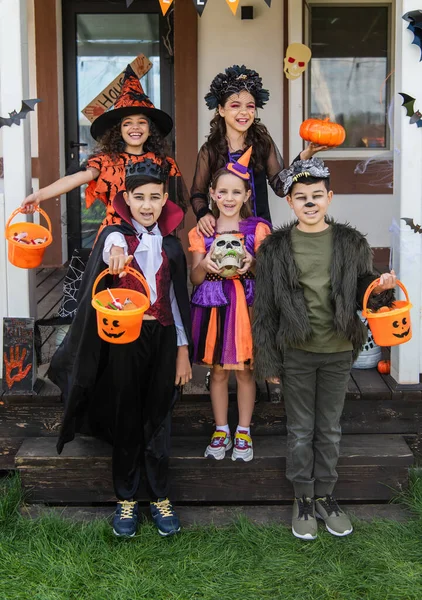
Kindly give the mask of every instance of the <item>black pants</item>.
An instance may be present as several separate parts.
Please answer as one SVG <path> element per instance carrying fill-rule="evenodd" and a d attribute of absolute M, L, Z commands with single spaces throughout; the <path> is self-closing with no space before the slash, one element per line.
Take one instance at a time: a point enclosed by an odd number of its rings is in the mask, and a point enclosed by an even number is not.
<path fill-rule="evenodd" d="M 345 396 L 350 376 L 352 357 L 352 351 L 325 354 L 308 352 L 287 347 L 284 359 L 283 392 L 287 419 L 287 437 L 286 476 L 293 484 L 296 498 L 304 494 L 309 497 L 332 494 L 337 478 L 336 468 L 339 456 L 341 433 L 340 418 L 343 410 Z"/>
<path fill-rule="evenodd" d="M 151 500 L 168 496 L 168 468 L 170 447 L 171 415 L 177 392 L 174 385 L 176 368 L 177 346 L 175 326 L 162 327 L 156 320 L 144 320 L 140 338 L 133 343 L 120 345 L 110 344 L 108 350 L 108 359 L 99 387 L 105 404 L 101 415 L 98 400 L 96 404 L 96 415 L 91 415 L 100 426 L 101 432 L 113 445 L 112 463 L 113 481 L 116 496 L 120 500 L 130 500 L 135 498 L 143 471 L 147 490 Z"/>

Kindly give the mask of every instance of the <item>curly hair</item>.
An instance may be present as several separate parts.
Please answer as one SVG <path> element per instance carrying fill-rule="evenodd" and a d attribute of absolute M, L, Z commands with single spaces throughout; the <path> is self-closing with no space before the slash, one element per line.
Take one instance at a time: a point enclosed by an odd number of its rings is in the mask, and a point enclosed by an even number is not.
<path fill-rule="evenodd" d="M 125 152 L 125 146 L 126 146 L 121 134 L 121 121 L 119 123 L 110 128 L 99 140 L 94 150 L 93 155 L 104 153 L 109 155 L 113 160 L 118 158 L 119 154 Z M 168 146 L 166 141 L 159 132 L 154 123 L 150 119 L 149 123 L 150 133 L 148 138 L 144 144 L 144 151 L 154 153 L 156 157 L 164 161 L 168 153 Z"/>
<path fill-rule="evenodd" d="M 211 183 L 211 189 L 215 190 L 220 177 L 226 174 L 233 174 L 227 168 L 223 167 L 218 170 L 213 176 Z M 240 218 L 245 219 L 253 215 L 252 210 L 250 202 L 250 198 L 246 203 L 243 204 L 240 210 Z M 220 212 L 214 200 L 212 200 L 212 213 L 215 218 L 217 218 L 220 216 Z M 238 178 L 243 182 L 246 192 L 250 191 L 250 185 L 249 181 L 241 178 Z"/>
<path fill-rule="evenodd" d="M 210 157 L 210 172 L 215 173 L 226 164 L 229 151 L 226 135 L 226 130 L 225 119 L 217 112 L 210 123 L 210 132 L 205 143 L 207 149 Z M 265 170 L 267 159 L 271 151 L 273 143 L 272 139 L 266 127 L 262 124 L 258 118 L 255 118 L 254 122 L 247 131 L 245 141 L 245 147 L 253 146 L 253 150 L 250 162 L 251 168 L 256 172 Z"/>

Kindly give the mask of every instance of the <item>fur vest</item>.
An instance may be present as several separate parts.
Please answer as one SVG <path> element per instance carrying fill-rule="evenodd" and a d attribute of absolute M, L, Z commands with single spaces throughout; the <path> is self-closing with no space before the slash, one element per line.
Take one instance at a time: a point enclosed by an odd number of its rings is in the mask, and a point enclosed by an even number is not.
<path fill-rule="evenodd" d="M 299 281 L 299 272 L 294 257 L 290 232 L 296 223 L 292 223 L 276 230 L 262 242 L 257 257 L 256 284 L 253 325 L 254 357 L 255 376 L 260 379 L 279 377 L 282 372 L 284 347 L 303 343 L 310 339 L 312 332 L 309 321 L 304 293 Z M 357 310 L 362 308 L 363 297 L 368 286 L 376 277 L 372 271 L 372 251 L 364 235 L 348 225 L 326 220 L 332 226 L 333 244 L 331 270 L 331 297 L 335 330 L 351 342 L 356 356 L 367 339 L 367 331 L 357 314 Z M 388 290 L 376 296 L 372 295 L 368 304 L 369 308 L 376 309 L 383 305 L 390 305 L 394 298 L 394 290 Z"/>

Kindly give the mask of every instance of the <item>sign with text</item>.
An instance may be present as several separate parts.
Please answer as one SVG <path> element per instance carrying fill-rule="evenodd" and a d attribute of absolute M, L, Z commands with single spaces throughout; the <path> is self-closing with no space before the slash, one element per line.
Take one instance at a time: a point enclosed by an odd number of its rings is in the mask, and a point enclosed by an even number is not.
<path fill-rule="evenodd" d="M 34 318 L 3 318 L 3 390 L 5 394 L 32 394 L 36 378 L 36 365 L 34 347 Z"/>
<path fill-rule="evenodd" d="M 95 98 L 81 111 L 88 120 L 92 123 L 99 116 L 112 107 L 119 96 L 123 84 L 124 76 L 124 70 Z M 139 79 L 149 71 L 153 65 L 145 55 L 141 54 L 129 64 Z"/>

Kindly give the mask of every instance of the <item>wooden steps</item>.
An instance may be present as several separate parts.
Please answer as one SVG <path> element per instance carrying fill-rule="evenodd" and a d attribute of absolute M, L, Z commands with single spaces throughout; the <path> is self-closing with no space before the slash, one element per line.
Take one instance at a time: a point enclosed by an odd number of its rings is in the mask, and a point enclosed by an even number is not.
<path fill-rule="evenodd" d="M 287 503 L 291 501 L 292 493 L 291 486 L 285 477 L 285 437 L 267 435 L 254 437 L 255 459 L 250 463 L 233 462 L 228 458 L 222 461 L 212 461 L 202 457 L 208 438 L 198 437 L 174 437 L 171 459 L 172 495 L 173 502 L 194 503 L 261 503 L 270 502 Z M 23 486 L 30 502 L 75 504 L 112 502 L 114 498 L 111 480 L 111 448 L 106 444 L 87 436 L 79 436 L 72 443 L 67 444 L 61 456 L 56 455 L 56 437 L 26 438 L 16 456 L 15 462 L 21 476 Z M 338 468 L 339 478 L 335 493 L 339 500 L 357 502 L 374 502 L 387 501 L 399 490 L 407 485 L 408 468 L 413 462 L 413 456 L 402 435 L 345 435 L 342 442 L 341 455 Z M 140 490 L 139 499 L 146 500 L 145 494 Z"/>

